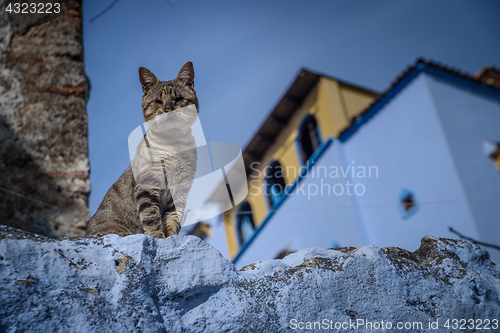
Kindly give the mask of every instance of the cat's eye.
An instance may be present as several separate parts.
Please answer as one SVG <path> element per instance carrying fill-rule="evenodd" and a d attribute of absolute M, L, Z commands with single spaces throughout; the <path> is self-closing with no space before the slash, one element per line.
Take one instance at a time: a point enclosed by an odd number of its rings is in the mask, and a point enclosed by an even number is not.
<path fill-rule="evenodd" d="M 163 101 L 158 99 L 155 101 L 155 102 L 160 105 L 163 105 Z"/>
<path fill-rule="evenodd" d="M 183 97 L 178 97 L 176 98 L 175 98 L 174 102 L 177 104 L 182 102 L 182 100 L 183 102 L 185 98 Z"/>

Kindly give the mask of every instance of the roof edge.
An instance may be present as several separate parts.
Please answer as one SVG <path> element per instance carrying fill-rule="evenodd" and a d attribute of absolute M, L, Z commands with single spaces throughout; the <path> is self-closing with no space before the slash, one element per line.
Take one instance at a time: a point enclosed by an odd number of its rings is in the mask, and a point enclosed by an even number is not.
<path fill-rule="evenodd" d="M 362 112 L 356 117 L 352 119 L 351 124 L 339 134 L 339 140 L 343 142 L 347 140 L 357 131 L 359 127 L 370 119 L 407 85 L 425 69 L 435 69 L 434 73 L 452 75 L 496 92 L 500 91 L 494 87 L 485 83 L 476 77 L 472 75 L 464 73 L 456 69 L 442 65 L 436 62 L 428 61 L 423 58 L 418 58 L 415 64 L 411 65 L 404 71 L 397 78 L 390 86 L 388 89 L 381 94 Z"/>

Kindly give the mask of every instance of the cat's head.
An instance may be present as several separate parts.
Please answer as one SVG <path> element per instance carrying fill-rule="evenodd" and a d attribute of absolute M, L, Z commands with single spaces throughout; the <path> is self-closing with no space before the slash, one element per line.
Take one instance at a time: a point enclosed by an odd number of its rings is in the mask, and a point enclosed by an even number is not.
<path fill-rule="evenodd" d="M 152 120 L 155 116 L 166 113 L 171 112 L 189 105 L 195 105 L 198 112 L 198 101 L 194 87 L 194 71 L 192 62 L 187 62 L 181 69 L 175 79 L 170 81 L 159 81 L 157 77 L 149 70 L 143 67 L 139 67 L 139 76 L 144 94 L 142 103 L 144 120 L 147 121 Z"/>

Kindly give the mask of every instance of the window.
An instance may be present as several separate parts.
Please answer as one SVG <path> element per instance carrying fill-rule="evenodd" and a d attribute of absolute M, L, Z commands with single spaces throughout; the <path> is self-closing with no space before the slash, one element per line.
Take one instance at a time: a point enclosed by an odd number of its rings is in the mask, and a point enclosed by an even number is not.
<path fill-rule="evenodd" d="M 399 202 L 399 211 L 402 218 L 405 219 L 409 218 L 412 215 L 418 210 L 418 203 L 415 194 L 409 190 L 405 189 L 404 188 L 401 192 Z"/>
<path fill-rule="evenodd" d="M 275 259 L 280 259 L 280 260 L 284 258 L 290 254 L 295 253 L 295 251 L 292 251 L 288 249 L 283 249 L 285 250 L 281 250 L 274 258 Z"/>
<path fill-rule="evenodd" d="M 268 166 L 265 181 L 265 193 L 268 199 L 269 206 L 272 207 L 281 201 L 286 185 L 283 173 L 283 169 L 280 163 L 275 160 Z"/>
<path fill-rule="evenodd" d="M 483 152 L 493 160 L 495 161 L 495 165 L 498 171 L 500 171 L 500 142 L 492 141 L 487 141 L 483 142 Z"/>
<path fill-rule="evenodd" d="M 297 252 L 294 250 L 292 250 L 292 247 L 293 241 L 289 243 L 283 248 L 275 255 L 274 259 L 282 259 L 288 255 Z"/>
<path fill-rule="evenodd" d="M 243 244 L 250 239 L 254 232 L 255 227 L 253 219 L 252 209 L 249 203 L 245 201 L 240 206 L 237 216 L 237 230 L 238 238 L 240 245 Z"/>
<path fill-rule="evenodd" d="M 211 233 L 210 226 L 209 224 L 201 222 L 197 222 L 187 234 L 189 235 L 193 235 L 205 240 L 207 237 L 211 237 Z"/>
<path fill-rule="evenodd" d="M 331 249 L 338 249 L 342 247 L 340 243 L 338 241 L 334 240 L 334 242 L 333 240 L 330 246 Z"/>
<path fill-rule="evenodd" d="M 303 165 L 305 164 L 314 152 L 321 144 L 321 139 L 316 119 L 313 115 L 309 114 L 304 118 L 301 124 L 299 131 L 298 140 L 300 156 Z"/>
<path fill-rule="evenodd" d="M 407 212 L 416 205 L 415 204 L 412 193 L 407 195 L 407 196 L 403 198 L 402 202 L 404 211 Z"/>

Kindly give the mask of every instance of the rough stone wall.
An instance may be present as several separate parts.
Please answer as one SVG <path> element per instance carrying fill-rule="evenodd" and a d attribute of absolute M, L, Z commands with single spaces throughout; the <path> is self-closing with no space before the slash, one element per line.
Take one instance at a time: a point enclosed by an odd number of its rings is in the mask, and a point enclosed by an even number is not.
<path fill-rule="evenodd" d="M 81 0 L 43 2 L 61 2 L 61 13 L 49 15 L 43 14 L 27 14 L 7 15 L 5 9 L 9 2 L 0 5 L 0 223 L 17 228 L 51 237 L 83 235 L 89 218 L 88 197 L 90 191 L 86 104 L 89 88 L 88 81 L 84 71 L 81 10 Z"/>
<path fill-rule="evenodd" d="M 357 249 L 345 248 L 338 250 L 315 248 L 301 250 L 280 260 L 267 260 L 248 265 L 239 271 L 215 249 L 196 236 L 172 236 L 165 239 L 156 239 L 144 234 L 121 237 L 114 235 L 54 240 L 0 226 L 0 332 L 265 332 L 402 332 L 406 333 L 481 332 L 500 332 L 500 268 L 489 260 L 489 254 L 478 246 L 459 240 L 425 237 L 419 249 L 414 252 L 392 247 L 384 248 L 368 245 Z M 446 329 L 446 322 L 452 329 L 454 320 L 466 319 L 467 330 Z"/>

